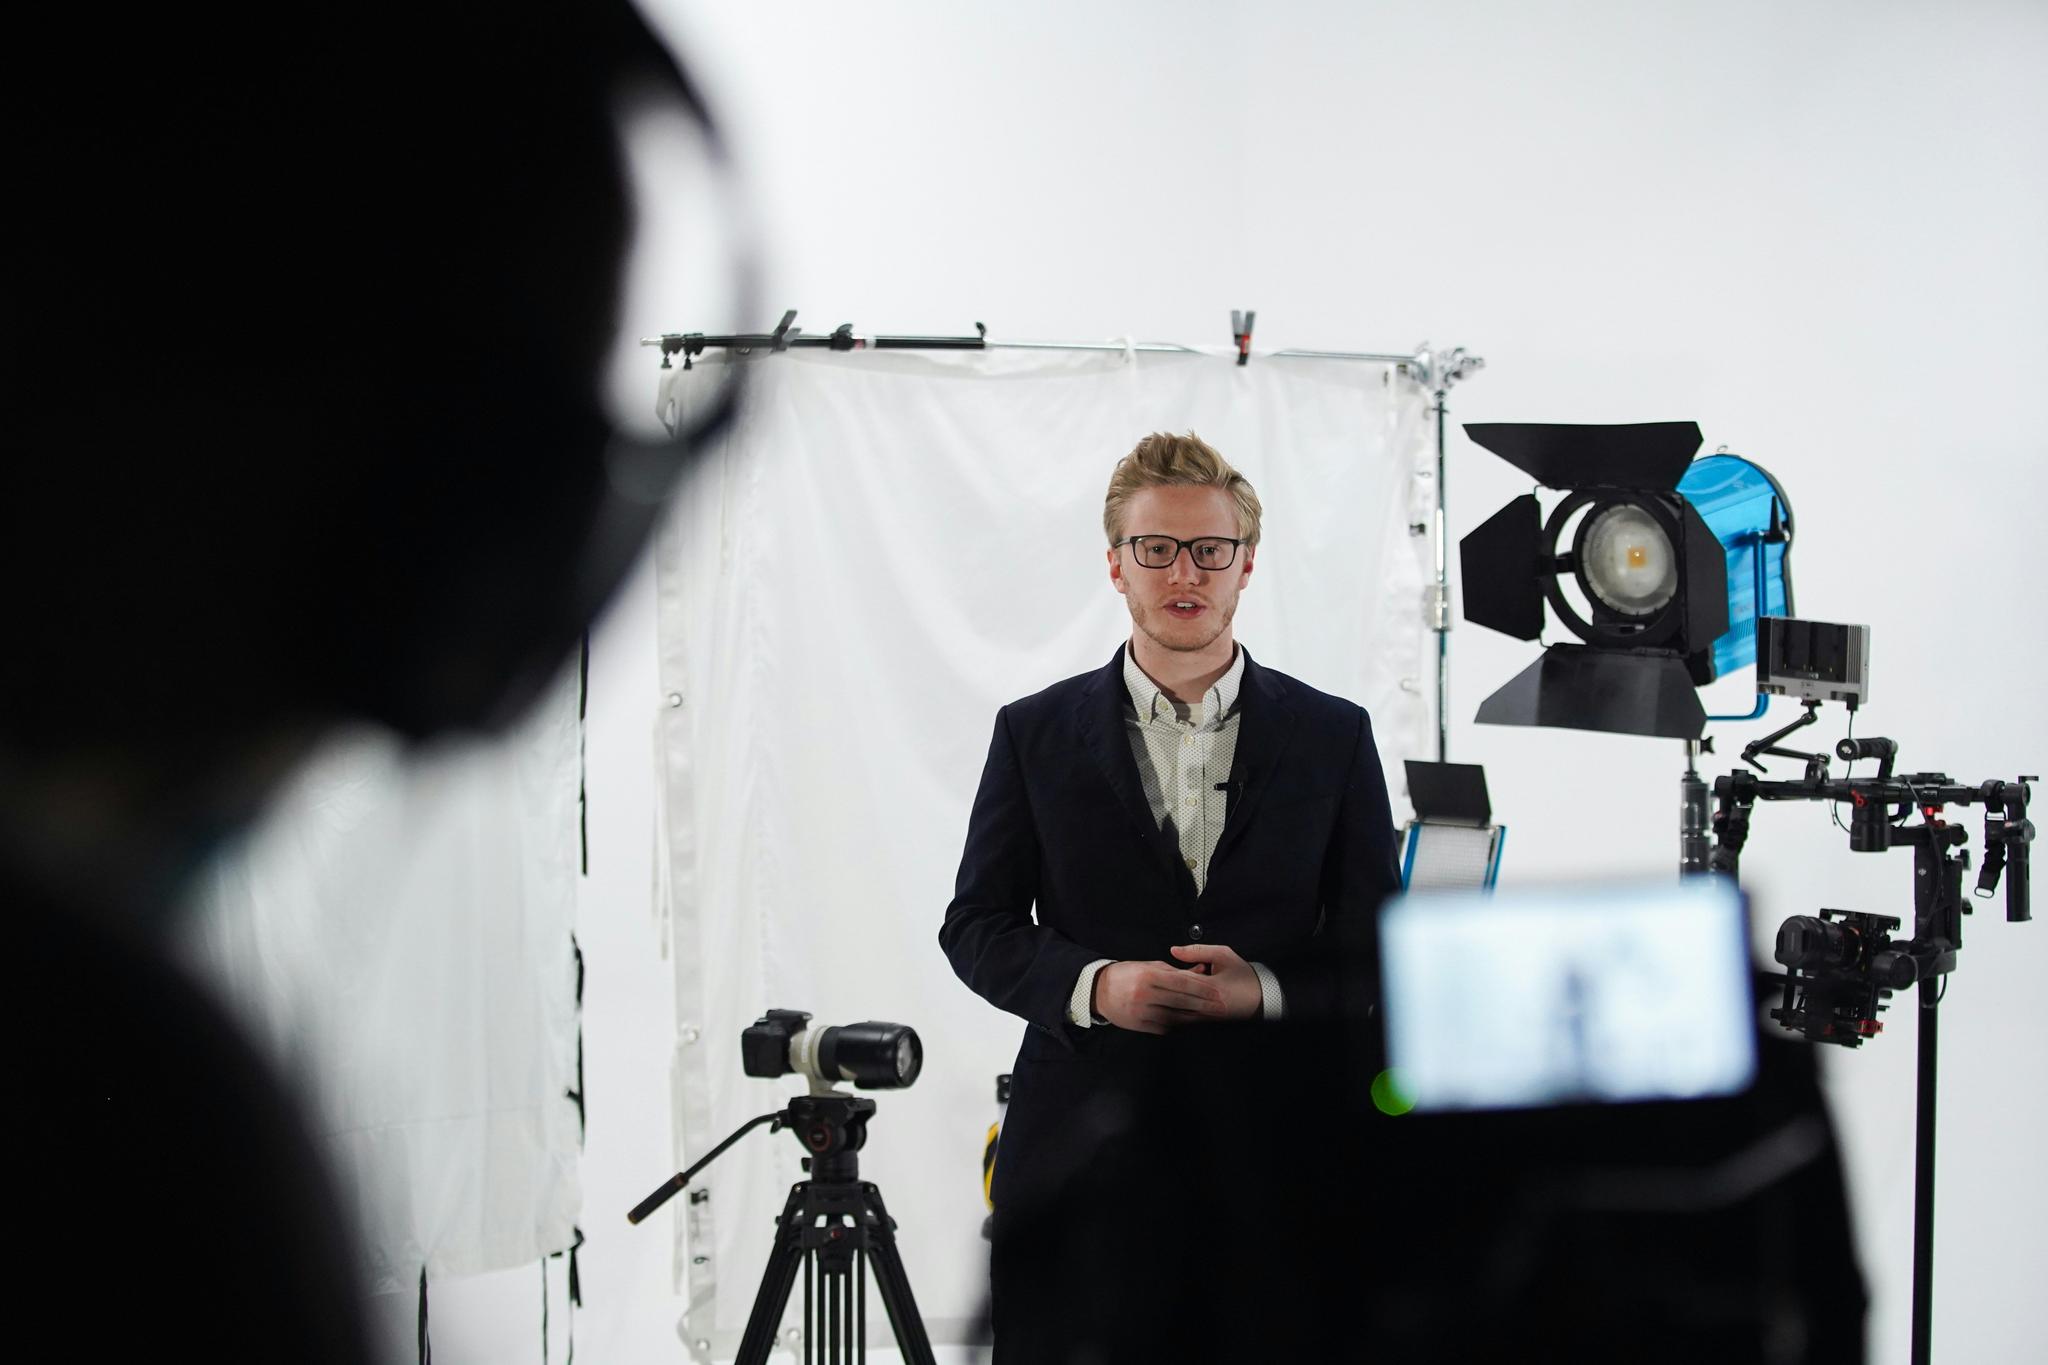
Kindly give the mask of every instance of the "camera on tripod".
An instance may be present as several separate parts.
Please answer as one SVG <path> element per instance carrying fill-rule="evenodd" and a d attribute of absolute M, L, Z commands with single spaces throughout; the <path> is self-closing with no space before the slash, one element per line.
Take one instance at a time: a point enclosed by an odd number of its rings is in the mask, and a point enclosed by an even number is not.
<path fill-rule="evenodd" d="M 1778 931 L 1774 956 L 1787 970 L 1784 1003 L 1768 1011 L 1773 1019 L 1812 1040 L 1855 1047 L 1883 1029 L 1876 1015 L 1887 1006 L 1891 993 L 1915 984 L 1919 967 L 1910 953 L 1893 945 L 1893 934 L 1901 927 L 1898 917 L 1822 908 L 1818 916 L 1795 915 L 1785 920 Z"/>
<path fill-rule="evenodd" d="M 923 1067 L 921 1041 L 911 1026 L 874 1020 L 819 1029 L 811 1028 L 809 1012 L 772 1008 L 741 1033 L 742 1066 L 746 1075 L 771 1079 L 795 1073 L 809 1080 L 815 1094 L 843 1081 L 865 1090 L 905 1088 L 914 1083 Z"/>
<path fill-rule="evenodd" d="M 737 1365 L 766 1365 L 780 1337 L 780 1323 L 800 1271 L 804 1282 L 803 1358 L 852 1362 L 866 1359 L 866 1288 L 870 1269 L 905 1365 L 934 1365 L 931 1346 L 896 1244 L 896 1221 L 888 1214 L 876 1183 L 861 1179 L 858 1161 L 877 1102 L 835 1089 L 843 1081 L 867 1090 L 904 1088 L 914 1083 L 922 1069 L 922 1041 L 908 1025 L 873 1020 L 813 1029 L 809 1012 L 772 1008 L 740 1033 L 744 1074 L 766 1080 L 796 1074 L 809 1081 L 809 1094 L 793 1097 L 785 1108 L 747 1121 L 688 1168 L 663 1183 L 626 1215 L 637 1225 L 685 1187 L 717 1157 L 758 1126 L 789 1131 L 805 1149 L 804 1178 L 793 1186 L 779 1218 L 769 1260 L 735 1358 Z"/>

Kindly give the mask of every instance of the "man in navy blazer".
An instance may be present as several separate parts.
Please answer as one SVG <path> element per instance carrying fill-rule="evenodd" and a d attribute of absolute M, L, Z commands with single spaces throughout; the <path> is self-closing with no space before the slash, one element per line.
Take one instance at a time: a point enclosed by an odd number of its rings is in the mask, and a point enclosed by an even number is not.
<path fill-rule="evenodd" d="M 1103 668 L 1055 684 L 1000 710 L 940 941 L 959 977 L 986 1000 L 1026 1020 L 993 1180 L 993 1316 L 1000 1360 L 1062 1360 L 1166 1350 L 1163 1337 L 1129 1337 L 1118 1324 L 1171 1321 L 1191 1296 L 1182 1258 L 1159 1249 L 1203 1234 L 1200 1206 L 1217 1198 L 1213 1153 L 1273 1156 L 1271 1142 L 1235 1143 L 1261 1120 L 1249 1098 L 1275 1038 L 1310 1021 L 1328 1029 L 1363 1016 L 1374 990 L 1368 945 L 1374 908 L 1399 883 L 1389 803 L 1368 717 L 1361 708 L 1254 662 L 1233 638 L 1234 609 L 1254 569 L 1261 507 L 1247 480 L 1197 437 L 1152 434 L 1118 464 L 1105 503 L 1109 577 L 1133 616 L 1132 639 Z"/>

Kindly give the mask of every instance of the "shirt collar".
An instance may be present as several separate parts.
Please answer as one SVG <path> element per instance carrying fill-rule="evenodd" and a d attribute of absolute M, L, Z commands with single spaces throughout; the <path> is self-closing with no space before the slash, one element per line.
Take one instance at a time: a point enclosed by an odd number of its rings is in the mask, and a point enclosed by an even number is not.
<path fill-rule="evenodd" d="M 1133 651 L 1126 647 L 1123 665 L 1123 677 L 1138 718 L 1142 721 L 1158 718 L 1172 719 L 1175 715 L 1173 702 L 1136 664 Z M 1235 647 L 1230 667 L 1204 695 L 1202 715 L 1195 721 L 1199 724 L 1215 723 L 1231 714 L 1236 705 L 1244 669 L 1245 655 L 1241 647 Z"/>

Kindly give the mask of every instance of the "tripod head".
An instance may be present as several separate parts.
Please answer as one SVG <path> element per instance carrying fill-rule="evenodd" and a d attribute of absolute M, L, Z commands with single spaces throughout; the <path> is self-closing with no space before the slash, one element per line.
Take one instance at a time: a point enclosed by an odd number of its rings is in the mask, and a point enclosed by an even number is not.
<path fill-rule="evenodd" d="M 835 1092 L 797 1096 L 777 1117 L 779 1126 L 793 1132 L 807 1152 L 803 1164 L 811 1181 L 823 1183 L 853 1183 L 859 1179 L 857 1152 L 866 1144 L 868 1120 L 877 1112 L 874 1100 Z"/>
<path fill-rule="evenodd" d="M 868 1121 L 877 1110 L 874 1100 L 831 1091 L 793 1097 L 785 1109 L 755 1117 L 743 1124 L 696 1163 L 661 1184 L 627 1214 L 629 1224 L 637 1225 L 685 1188 L 695 1176 L 748 1132 L 766 1123 L 771 1132 L 785 1129 L 793 1132 L 809 1154 L 803 1159 L 808 1183 L 851 1184 L 859 1180 L 857 1153 L 866 1143 Z"/>
<path fill-rule="evenodd" d="M 875 1101 L 845 1094 L 833 1087 L 843 1080 L 864 1089 L 904 1088 L 914 1083 L 922 1068 L 922 1046 L 915 1030 L 905 1025 L 873 1020 L 845 1026 L 812 1028 L 808 1012 L 772 1008 L 741 1034 L 742 1067 L 748 1075 L 766 1078 L 795 1074 L 811 1082 L 810 1094 L 794 1097 L 784 1109 L 755 1117 L 742 1125 L 695 1164 L 667 1180 L 628 1214 L 628 1223 L 637 1224 L 687 1186 L 691 1179 L 754 1127 L 792 1130 L 806 1149 L 805 1168 L 809 1181 L 836 1184 L 858 1181 L 857 1153 L 866 1141 L 866 1124 L 876 1111 Z"/>

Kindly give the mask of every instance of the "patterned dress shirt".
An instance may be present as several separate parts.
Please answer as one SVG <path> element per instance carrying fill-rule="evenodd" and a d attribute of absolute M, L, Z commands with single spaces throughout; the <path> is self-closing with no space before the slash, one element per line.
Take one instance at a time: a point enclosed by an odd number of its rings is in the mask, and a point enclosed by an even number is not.
<path fill-rule="evenodd" d="M 1227 785 L 1233 761 L 1239 726 L 1237 703 L 1244 667 L 1243 650 L 1235 651 L 1231 665 L 1197 704 L 1180 703 L 1164 692 L 1141 670 L 1127 648 L 1122 669 L 1131 704 L 1123 720 L 1151 812 L 1163 831 L 1171 825 L 1198 892 L 1205 888 L 1208 866 L 1227 816 Z M 1068 1019 L 1083 1028 L 1105 1022 L 1090 1009 L 1096 975 L 1113 960 L 1100 958 L 1083 969 L 1070 998 Z M 1251 963 L 1261 985 L 1263 1018 L 1280 1018 L 1283 1002 L 1277 979 L 1263 964 Z"/>

